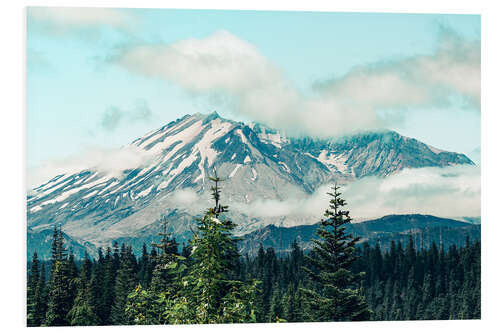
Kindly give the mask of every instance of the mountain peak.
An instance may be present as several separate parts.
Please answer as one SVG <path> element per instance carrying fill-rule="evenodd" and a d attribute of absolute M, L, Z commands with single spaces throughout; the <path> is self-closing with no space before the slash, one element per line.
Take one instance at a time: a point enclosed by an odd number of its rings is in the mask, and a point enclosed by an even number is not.
<path fill-rule="evenodd" d="M 281 201 L 292 193 L 312 193 L 321 185 L 335 182 L 343 184 L 365 176 L 388 176 L 406 168 L 435 167 L 472 163 L 463 155 L 447 152 L 437 153 L 416 139 L 403 138 L 393 131 L 386 135 L 372 134 L 348 138 L 341 142 L 308 138 L 295 139 L 284 136 L 277 130 L 258 124 L 250 125 L 223 118 L 216 112 L 205 114 L 197 113 L 182 117 L 134 141 L 127 149 L 134 148 L 124 153 L 127 160 L 132 159 L 134 165 L 118 166 L 121 171 L 119 175 L 90 170 L 64 175 L 38 187 L 36 192 L 28 198 L 28 226 L 43 229 L 62 222 L 69 236 L 103 245 L 121 235 L 129 236 L 135 233 L 150 232 L 156 219 L 167 210 L 171 212 L 179 208 L 179 201 L 191 200 L 190 190 L 208 199 L 208 180 L 212 167 L 216 166 L 220 175 L 232 179 L 225 184 L 225 192 L 231 205 L 251 203 L 262 198 Z M 243 216 L 244 212 L 235 213 L 233 218 L 240 226 L 237 232 L 253 230 L 259 226 L 276 223 L 277 218 L 265 216 L 249 223 Z M 190 214 L 186 209 L 184 218 L 172 223 L 177 234 L 189 234 Z"/>

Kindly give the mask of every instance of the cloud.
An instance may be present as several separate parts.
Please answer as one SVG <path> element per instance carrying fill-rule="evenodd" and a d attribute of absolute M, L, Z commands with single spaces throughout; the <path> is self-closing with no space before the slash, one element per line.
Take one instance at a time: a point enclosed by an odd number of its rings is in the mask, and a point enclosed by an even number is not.
<path fill-rule="evenodd" d="M 151 120 L 152 116 L 152 111 L 149 106 L 145 99 L 137 99 L 136 102 L 132 112 L 130 112 L 130 116 L 131 120 L 147 121 Z"/>
<path fill-rule="evenodd" d="M 191 189 L 182 189 L 174 192 L 170 198 L 170 199 L 174 205 L 182 207 L 187 207 L 192 205 L 199 201 L 199 197 L 197 193 L 193 190 Z"/>
<path fill-rule="evenodd" d="M 443 168 L 404 169 L 401 173 L 384 178 L 374 177 L 367 177 L 357 180 L 342 187 L 343 196 L 346 200 L 352 217 L 360 219 L 365 218 L 374 218 L 390 214 L 404 214 L 417 213 L 451 217 L 468 216 L 480 216 L 480 168 L 473 166 L 455 166 Z M 305 217 L 310 217 L 312 222 L 319 221 L 328 204 L 328 198 L 326 193 L 330 191 L 330 185 L 325 185 L 316 190 L 312 195 L 304 197 L 293 197 L 282 201 L 276 200 L 258 200 L 248 204 L 233 204 L 231 208 L 249 216 L 264 217 L 290 216 Z"/>
<path fill-rule="evenodd" d="M 454 96 L 459 95 L 479 108 L 480 94 L 480 43 L 466 41 L 450 31 L 441 32 L 439 47 L 434 54 L 417 56 L 355 68 L 342 77 L 324 80 L 313 85 L 313 94 L 305 97 L 278 68 L 264 57 L 255 46 L 226 31 L 218 31 L 203 39 L 188 39 L 169 44 L 147 44 L 125 48 L 114 58 L 115 62 L 132 72 L 146 76 L 161 78 L 178 85 L 191 94 L 208 97 L 211 102 L 218 101 L 229 107 L 234 113 L 295 134 L 306 134 L 323 137 L 347 134 L 364 130 L 371 130 L 386 127 L 404 118 L 404 110 L 409 107 L 448 103 Z M 379 110 L 392 111 L 383 113 Z"/>
<path fill-rule="evenodd" d="M 103 113 L 101 121 L 101 125 L 104 129 L 109 131 L 113 131 L 116 129 L 123 118 L 125 114 L 124 112 L 120 110 L 116 107 L 112 106 L 113 107 L 110 107 Z"/>
<path fill-rule="evenodd" d="M 45 32 L 55 34 L 64 34 L 70 32 L 86 30 L 99 29 L 105 27 L 109 27 L 125 32 L 130 31 L 133 25 L 137 21 L 136 17 L 131 15 L 124 10 L 108 8 L 88 8 L 66 7 L 29 7 L 27 10 L 28 18 L 32 19 L 38 23 L 42 24 Z"/>
<path fill-rule="evenodd" d="M 480 66 L 481 58 L 479 41 L 466 41 L 452 31 L 443 29 L 440 36 L 439 46 L 435 53 L 430 55 L 422 55 L 365 66 L 360 66 L 352 70 L 342 77 L 334 78 L 318 84 L 322 92 L 338 100 L 343 100 L 355 106 L 360 105 L 366 105 L 374 109 L 383 108 L 399 108 L 413 106 L 424 106 L 448 103 L 451 96 L 458 94 L 466 98 L 479 109 L 480 101 Z"/>
<path fill-rule="evenodd" d="M 27 176 L 27 182 L 28 190 L 38 186 L 58 175 L 65 174 L 71 174 L 89 169 L 105 173 L 110 176 L 120 179 L 123 175 L 123 171 L 140 167 L 146 165 L 153 157 L 151 153 L 133 145 L 129 145 L 118 149 L 110 149 L 94 148 L 88 149 L 80 154 L 66 158 L 50 160 L 45 162 L 39 166 L 28 169 Z"/>
<path fill-rule="evenodd" d="M 115 106 L 111 106 L 104 111 L 101 117 L 100 126 L 105 130 L 111 132 L 115 130 L 127 119 L 131 122 L 135 122 L 140 121 L 147 122 L 152 119 L 152 111 L 146 101 L 142 99 L 138 99 L 134 106 L 131 110 L 124 110 L 119 108 Z"/>

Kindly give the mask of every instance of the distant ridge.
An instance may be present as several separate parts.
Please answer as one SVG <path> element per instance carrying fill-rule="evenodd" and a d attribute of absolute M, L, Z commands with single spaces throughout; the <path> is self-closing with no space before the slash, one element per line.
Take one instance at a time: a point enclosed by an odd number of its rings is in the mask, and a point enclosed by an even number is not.
<path fill-rule="evenodd" d="M 401 241 L 404 247 L 409 239 L 410 234 L 414 237 L 415 246 L 427 248 L 434 242 L 438 246 L 442 243 L 445 250 L 454 243 L 458 246 L 465 244 L 467 236 L 472 240 L 481 238 L 481 225 L 463 222 L 451 219 L 441 218 L 430 215 L 410 214 L 403 215 L 390 215 L 377 219 L 347 225 L 347 231 L 361 238 L 360 243 L 367 242 L 371 245 L 379 244 L 383 250 L 389 250 L 391 241 Z M 310 249 L 313 245 L 312 240 L 317 238 L 315 233 L 320 223 L 315 224 L 291 227 L 281 227 L 270 225 L 256 231 L 246 234 L 240 244 L 240 252 L 252 256 L 256 254 L 261 243 L 264 248 L 274 247 L 277 252 L 285 253 L 289 251 L 291 243 L 295 240 L 299 241 L 299 246 L 304 249 Z"/>

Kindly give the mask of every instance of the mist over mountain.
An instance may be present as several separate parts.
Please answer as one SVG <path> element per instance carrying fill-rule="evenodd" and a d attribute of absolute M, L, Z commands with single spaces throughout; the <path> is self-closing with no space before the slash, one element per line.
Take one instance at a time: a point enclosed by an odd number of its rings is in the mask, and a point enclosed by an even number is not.
<path fill-rule="evenodd" d="M 388 177 L 406 169 L 474 164 L 466 155 L 440 150 L 392 131 L 361 134 L 338 139 L 290 138 L 275 130 L 259 124 L 247 124 L 222 118 L 216 113 L 187 115 L 143 136 L 123 147 L 103 165 L 73 173 L 62 174 L 29 191 L 27 206 L 28 227 L 31 233 L 44 232 L 59 223 L 67 235 L 80 244 L 87 242 L 95 246 L 106 246 L 117 239 L 130 241 L 147 239 L 158 232 L 158 219 L 163 213 L 169 217 L 171 230 L 181 242 L 191 238 L 191 230 L 195 225 L 194 217 L 198 216 L 211 206 L 209 177 L 215 167 L 219 175 L 227 180 L 223 183 L 223 199 L 230 207 L 229 217 L 237 224 L 236 234 L 242 235 L 269 225 L 292 226 L 316 223 L 320 217 L 298 211 L 291 216 L 286 208 L 281 211 L 279 205 L 261 205 L 258 212 L 254 212 L 254 203 L 279 202 L 292 198 L 306 198 L 322 186 L 333 183 L 346 184 L 368 177 Z"/>

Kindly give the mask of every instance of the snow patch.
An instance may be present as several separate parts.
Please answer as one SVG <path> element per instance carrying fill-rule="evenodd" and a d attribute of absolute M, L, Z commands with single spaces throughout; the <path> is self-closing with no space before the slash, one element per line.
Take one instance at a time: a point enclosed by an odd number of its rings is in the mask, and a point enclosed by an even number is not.
<path fill-rule="evenodd" d="M 144 197 L 148 195 L 151 191 L 153 187 L 153 185 L 151 185 L 151 186 L 143 191 L 136 195 L 136 198 Z"/>
<path fill-rule="evenodd" d="M 342 155 L 338 155 L 327 150 L 322 150 L 319 155 L 318 157 L 314 157 L 314 156 L 308 153 L 305 153 L 310 157 L 314 158 L 326 166 L 327 166 L 330 170 L 332 166 L 340 172 L 343 173 L 347 173 L 348 171 L 348 167 L 346 164 L 346 157 Z"/>
<path fill-rule="evenodd" d="M 237 164 L 233 171 L 230 173 L 229 178 L 231 178 L 235 175 L 238 170 L 242 165 L 241 164 Z"/>
<path fill-rule="evenodd" d="M 251 179 L 253 181 L 255 181 L 257 177 L 257 173 L 255 169 L 253 167 L 252 169 L 252 173 L 253 175 Z"/>
<path fill-rule="evenodd" d="M 55 198 L 41 203 L 40 206 L 44 206 L 47 205 L 66 200 L 68 197 L 84 189 L 90 188 L 94 186 L 97 186 L 109 180 L 109 178 L 105 176 L 92 182 L 83 185 L 75 188 L 73 188 L 64 192 L 60 195 Z M 90 178 L 88 179 L 94 178 L 94 176 Z"/>
<path fill-rule="evenodd" d="M 93 196 L 99 192 L 98 190 L 95 190 L 91 192 L 83 197 L 83 199 L 89 198 Z"/>
<path fill-rule="evenodd" d="M 433 153 L 438 154 L 444 151 L 442 150 L 441 150 L 429 145 L 426 146 L 433 152 Z"/>
<path fill-rule="evenodd" d="M 247 155 L 244 160 L 244 162 L 245 164 L 251 162 L 251 158 Z"/>
<path fill-rule="evenodd" d="M 193 148 L 191 157 L 198 152 L 201 158 L 198 166 L 201 174 L 200 175 L 201 179 L 204 179 L 205 174 L 204 165 L 205 160 L 207 160 L 209 168 L 213 163 L 218 153 L 217 151 L 212 148 L 212 143 L 217 139 L 222 136 L 226 134 L 233 128 L 233 124 L 228 122 L 224 122 L 219 118 L 211 121 L 210 124 L 211 127 L 205 133 L 200 141 Z"/>
<path fill-rule="evenodd" d="M 281 161 L 279 161 L 280 166 L 281 165 L 285 168 L 286 172 L 290 173 L 290 169 L 287 165 L 287 164 Z"/>
<path fill-rule="evenodd" d="M 41 205 L 37 205 L 39 206 L 32 207 L 30 210 L 31 213 L 33 213 L 42 209 L 42 206 Z"/>

